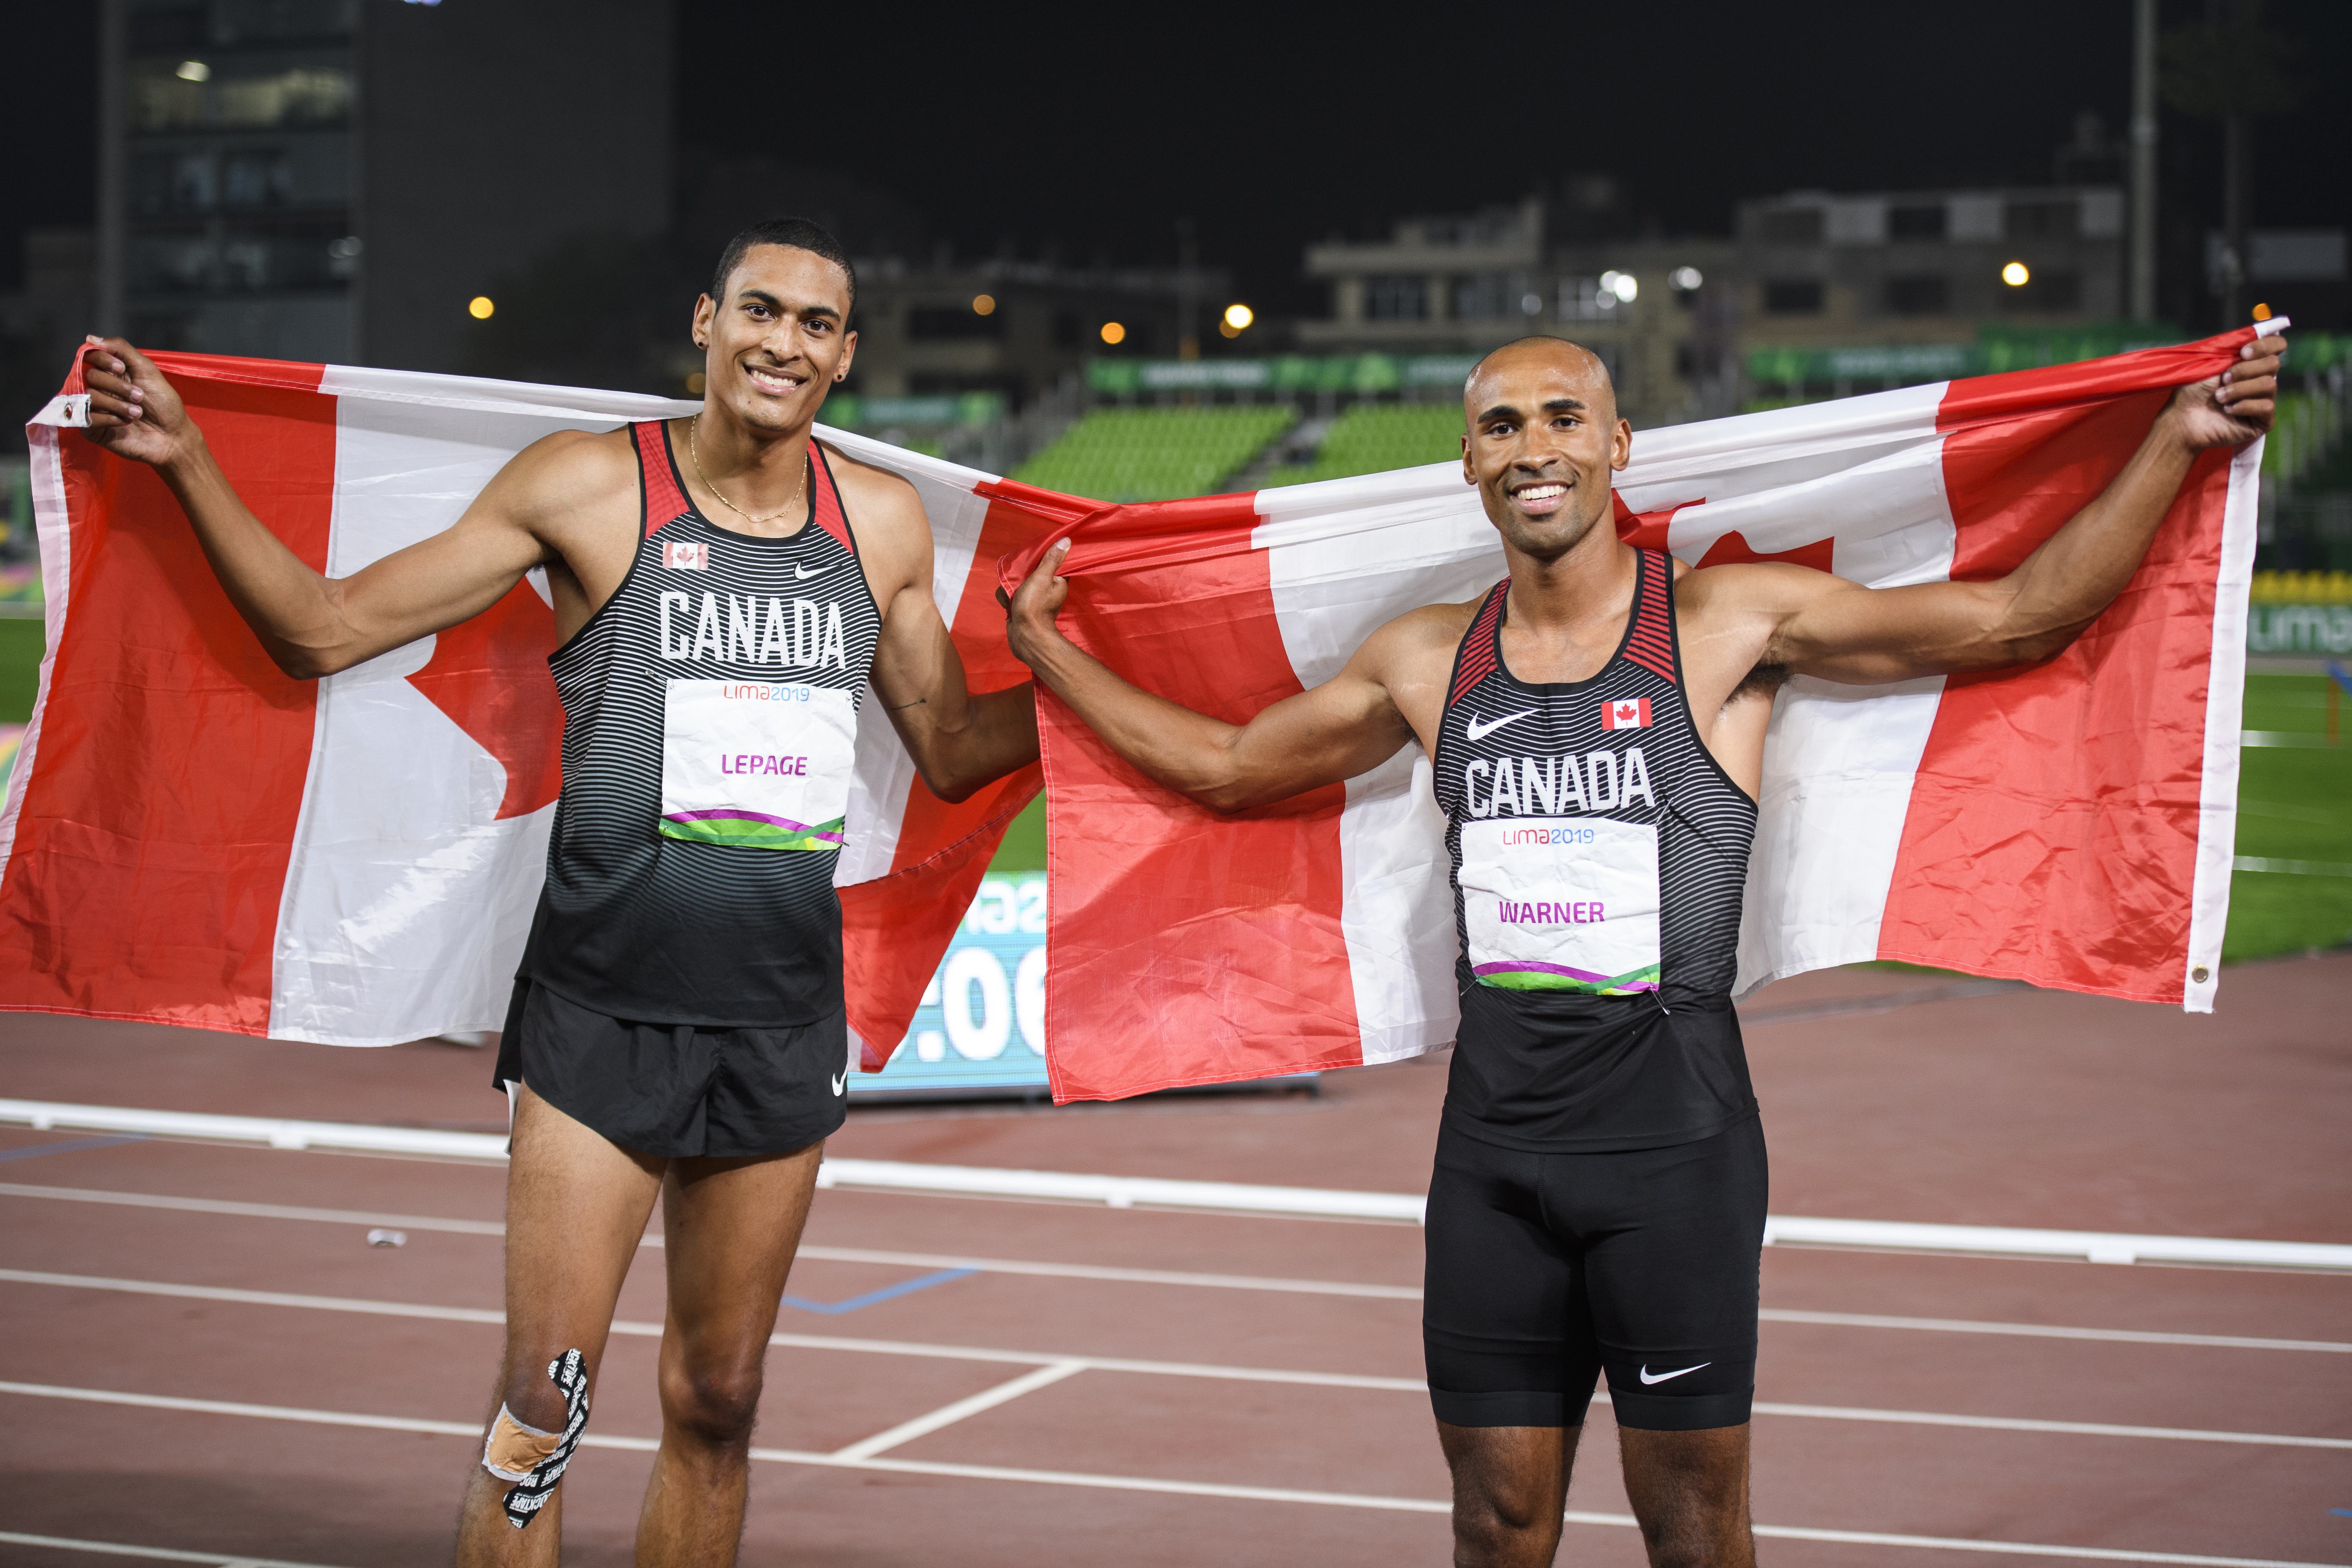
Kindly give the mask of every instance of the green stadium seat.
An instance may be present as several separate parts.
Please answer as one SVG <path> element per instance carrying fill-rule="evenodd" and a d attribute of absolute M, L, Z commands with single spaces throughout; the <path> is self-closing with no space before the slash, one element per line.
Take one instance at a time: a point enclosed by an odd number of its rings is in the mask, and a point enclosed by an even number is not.
<path fill-rule="evenodd" d="M 1243 468 L 1297 420 L 1297 409 L 1286 405 L 1185 408 L 1099 408 L 1088 413 L 1055 442 L 1023 464 L 1011 477 L 1042 488 L 1112 502 L 1171 500 L 1215 493 L 1220 484 Z"/>
<path fill-rule="evenodd" d="M 1336 420 L 1311 464 L 1278 469 L 1267 479 L 1267 488 L 1349 477 L 1458 458 L 1465 419 L 1460 403 L 1452 400 L 1425 404 L 1358 404 Z"/>

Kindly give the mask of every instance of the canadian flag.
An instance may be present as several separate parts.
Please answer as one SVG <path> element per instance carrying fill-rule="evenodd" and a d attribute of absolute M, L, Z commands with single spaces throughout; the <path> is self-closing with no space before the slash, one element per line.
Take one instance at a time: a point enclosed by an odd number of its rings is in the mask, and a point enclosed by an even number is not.
<path fill-rule="evenodd" d="M 559 774 L 549 601 L 529 582 L 478 618 L 318 683 L 284 678 L 236 616 L 162 483 L 74 434 L 87 406 L 77 376 L 29 430 L 50 650 L 0 822 L 0 1006 L 152 1019 L 355 1045 L 498 1025 L 539 884 Z M 2200 458 L 2134 581 L 2064 655 L 2021 670 L 1861 689 L 1798 678 L 1775 700 L 1740 951 L 1741 988 L 1816 967 L 1884 957 L 2210 1010 L 2228 901 L 2260 444 Z M 1402 1058 L 1454 1037 L 1453 895 L 1427 759 L 1410 745 L 1358 779 L 1229 818 L 1143 780 L 1050 696 L 1039 699 L 1051 817 L 1047 1058 L 1057 1100 L 1097 1097 Z M 1416 605 L 1475 597 L 1504 572 L 1497 537 L 1452 463 L 1250 494 L 1120 507 L 1063 497 L 828 429 L 825 439 L 914 483 L 935 532 L 935 596 L 978 690 L 1016 682 L 993 590 L 1018 582 L 1052 538 L 1072 537 L 1066 630 L 1145 689 L 1233 722 L 1333 675 L 1374 628 Z M 1620 534 L 1692 562 L 1796 560 L 1874 586 L 2002 574 L 2097 493 L 2128 459 L 2171 387 L 2225 368 L 2250 331 L 2172 348 L 1640 433 L 1617 489 Z M 341 367 L 158 354 L 247 504 L 310 564 L 339 576 L 448 525 L 511 453 L 545 433 L 691 412 L 662 398 Z M 925 791 L 876 703 L 865 705 L 840 871 L 852 1025 L 873 1070 L 903 1036 L 1006 823 L 1038 787 L 1032 768 L 950 806 Z"/>
<path fill-rule="evenodd" d="M 1613 700 L 1603 702 L 1601 713 L 1602 729 L 1608 731 L 1650 727 L 1652 721 L 1650 699 L 1643 698 Z"/>
<path fill-rule="evenodd" d="M 37 702 L 0 816 L 0 940 L 16 959 L 0 966 L 0 1007 L 153 1020 L 356 1046 L 499 1026 L 541 882 L 560 778 L 561 711 L 547 665 L 556 624 L 537 573 L 484 615 L 320 681 L 290 679 L 272 665 L 222 592 L 179 509 L 152 470 L 115 458 L 69 427 L 87 422 L 79 371 L 28 429 L 48 626 Z M 699 405 L 640 395 L 349 367 L 155 353 L 242 498 L 310 565 L 341 577 L 449 525 L 515 451 L 550 432 L 691 413 Z M 950 806 L 924 788 L 877 703 L 861 710 L 840 888 L 852 1026 L 875 1069 L 904 1033 L 1008 822 L 1039 788 L 1034 766 Z M 935 599 L 980 691 L 1027 678 L 1005 648 L 994 592 L 997 558 L 1081 514 L 1038 491 L 1034 506 L 999 500 L 990 477 L 829 428 L 827 442 L 897 470 L 918 488 L 935 531 Z M 668 547 L 667 567 L 706 569 L 700 546 Z"/>
<path fill-rule="evenodd" d="M 1739 990 L 1813 968 L 1883 957 L 2208 1011 L 2213 1005 L 2231 868 L 2246 606 L 2254 541 L 2259 443 L 2199 459 L 2135 579 L 2066 653 L 2021 669 L 1860 688 L 1799 677 L 1780 689 L 1768 742 L 1739 954 Z M 1260 810 L 1223 816 L 1142 778 L 1049 696 L 1041 700 L 1052 848 L 1046 1036 L 1055 1094 L 1064 1100 L 1393 1059 L 1452 1040 L 1457 1022 L 1453 896 L 1428 759 L 1411 744 L 1368 773 Z M 1617 486 L 1620 534 L 1691 563 L 1793 560 L 1874 586 L 2000 575 L 2099 493 L 2133 454 L 2173 386 L 2223 371 L 2254 333 L 2244 330 L 2176 347 L 1640 432 Z M 1332 677 L 1377 626 L 1417 605 L 1473 599 L 1505 574 L 1496 532 L 1453 463 L 1244 495 L 1105 510 L 1074 531 L 1063 626 L 1078 643 L 1144 689 L 1231 722 Z M 1043 543 L 1006 564 L 1016 583 Z"/>

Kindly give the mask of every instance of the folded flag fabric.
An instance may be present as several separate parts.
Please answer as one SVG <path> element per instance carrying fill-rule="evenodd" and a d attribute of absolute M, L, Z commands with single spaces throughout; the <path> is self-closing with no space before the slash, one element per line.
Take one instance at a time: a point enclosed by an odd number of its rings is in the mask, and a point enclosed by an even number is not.
<path fill-rule="evenodd" d="M 1739 957 L 1741 992 L 1807 969 L 1889 958 L 2206 1011 L 2212 1007 L 2231 870 L 2246 600 L 2252 558 L 2260 444 L 2200 458 L 2137 575 L 2102 617 L 2060 658 L 2017 670 L 1859 688 L 1800 678 L 1781 690 L 1770 729 Z M 1458 1018 L 1447 861 L 1426 758 L 1410 745 L 1370 774 L 1237 817 L 1220 816 L 1141 778 L 1049 697 L 1040 700 L 1049 804 L 1048 1061 L 1057 1100 L 1396 1059 L 1451 1040 Z M 2223 370 L 2254 329 L 2179 346 L 1637 433 L 1616 489 L 1620 533 L 1701 566 L 1756 560 L 1796 561 L 1874 586 L 2000 576 L 2099 493 L 2136 449 L 2172 386 Z M 1376 626 L 1416 605 L 1474 598 L 1505 573 L 1498 538 L 1453 463 L 1281 489 L 1104 510 L 1074 530 L 1064 626 L 1080 645 L 1142 688 L 1233 722 L 1331 676 Z M 1045 545 L 1005 563 L 1013 584 Z M 1647 723 L 1636 710 L 1606 715 L 1612 728 Z"/>
<path fill-rule="evenodd" d="M 0 817 L 0 937 L 22 960 L 0 968 L 0 1007 L 141 1018 L 350 1045 L 498 1026 L 541 878 L 559 776 L 552 618 L 542 584 L 526 582 L 483 616 L 320 682 L 283 677 L 235 614 L 161 481 L 72 433 L 86 404 L 76 374 L 29 430 L 50 650 Z M 2258 447 L 2202 459 L 2130 588 L 2065 656 L 2026 670 L 1868 689 L 1793 681 L 1773 719 L 1741 952 L 1742 989 L 1811 968 L 1883 956 L 2210 1010 L 2228 896 Z M 1143 781 L 1048 697 L 1039 704 L 1051 795 L 1047 1058 L 1060 1100 L 1399 1058 L 1453 1038 L 1454 936 L 1428 763 L 1411 747 L 1363 778 L 1228 819 Z M 1497 539 L 1452 464 L 1203 500 L 1119 506 L 1056 495 L 828 428 L 825 439 L 914 483 L 936 534 L 935 594 L 977 690 L 1017 682 L 994 598 L 1055 537 L 1073 536 L 1071 634 L 1144 688 L 1234 721 L 1330 675 L 1375 626 L 1419 604 L 1472 598 L 1503 574 Z M 2223 368 L 2250 332 L 2174 348 L 1640 433 L 1618 489 L 1620 533 L 1696 563 L 1791 559 L 1875 585 L 1999 574 L 2094 497 L 2131 454 L 2170 386 Z M 247 504 L 311 565 L 341 576 L 449 524 L 511 453 L 546 433 L 692 412 L 658 397 L 347 367 L 158 354 Z M 1040 784 L 1034 767 L 950 806 L 926 791 L 874 703 L 862 711 L 839 872 L 852 1026 L 874 1071 L 901 1039 L 1003 829 Z"/>
<path fill-rule="evenodd" d="M 18 960 L 0 966 L 0 1007 L 148 1019 L 336 1044 L 381 1044 L 499 1026 L 541 878 L 560 776 L 561 712 L 546 663 L 556 632 L 543 581 L 526 581 L 485 615 L 320 681 L 292 680 L 272 666 L 220 588 L 176 504 L 152 471 L 114 458 L 73 431 L 87 406 L 77 374 L 29 428 L 50 648 L 0 819 L 0 941 Z M 447 526 L 516 450 L 550 432 L 691 413 L 698 405 L 647 396 L 360 368 L 156 353 L 251 509 L 314 568 L 341 576 Z M 1039 787 L 1034 766 L 950 806 L 924 788 L 877 703 L 858 716 L 856 773 L 839 868 L 852 1025 L 874 1069 L 904 1032 L 1007 823 Z M 985 475 L 829 429 L 824 437 L 856 458 L 883 461 L 918 487 L 936 533 L 935 595 L 977 690 L 1013 685 L 1027 676 L 1003 647 L 996 560 L 1074 514 L 993 503 Z"/>

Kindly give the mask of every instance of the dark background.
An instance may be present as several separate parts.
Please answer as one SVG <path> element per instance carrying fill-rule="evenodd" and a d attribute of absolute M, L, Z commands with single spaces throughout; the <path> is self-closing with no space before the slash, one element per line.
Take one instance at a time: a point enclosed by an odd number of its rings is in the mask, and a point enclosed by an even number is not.
<path fill-rule="evenodd" d="M 1725 234 L 1735 199 L 1809 186 L 1844 191 L 2048 182 L 2053 152 L 2086 108 L 2119 134 L 2128 117 L 2130 0 L 1982 0 L 1963 7 L 1825 2 L 1775 5 L 1708 0 L 1607 8 L 1037 10 L 853 5 L 814 10 L 723 0 L 680 0 L 676 90 L 681 220 L 712 164 L 755 155 L 783 163 L 834 190 L 861 185 L 912 246 L 1084 262 L 1172 263 L 1180 217 L 1195 222 L 1203 263 L 1231 269 L 1242 296 L 1277 314 L 1321 314 L 1320 292 L 1298 277 L 1301 247 L 1336 233 L 1372 238 L 1395 217 L 1511 201 L 1565 173 L 1614 174 L 1640 220 L 1664 233 Z M 16 287 L 24 227 L 91 221 L 94 7 L 13 7 L 0 52 L 0 117 L 12 153 L 0 216 L 0 290 Z M 2340 0 L 2271 0 L 2268 22 L 2292 40 L 2302 106 L 2258 122 L 2254 221 L 2261 227 L 2345 223 L 2352 132 L 2352 6 Z M 2200 235 L 2221 220 L 2219 128 L 2168 110 L 2162 125 L 2163 314 L 2201 327 Z M 2201 17 L 2205 0 L 2166 0 L 2168 25 Z"/>

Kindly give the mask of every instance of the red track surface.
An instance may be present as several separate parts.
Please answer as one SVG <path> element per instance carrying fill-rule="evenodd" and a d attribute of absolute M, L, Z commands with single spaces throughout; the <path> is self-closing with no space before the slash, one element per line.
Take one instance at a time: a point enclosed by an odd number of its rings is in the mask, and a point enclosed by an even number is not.
<path fill-rule="evenodd" d="M 1882 1413 L 1880 1418 L 1759 1414 L 1755 1509 L 1759 1525 L 2273 1561 L 2352 1564 L 2352 1447 L 1919 1424 L 1887 1412 L 2352 1441 L 2352 1353 L 1770 1321 L 1789 1310 L 2333 1342 L 2352 1342 L 2352 1277 L 1778 1249 L 1767 1253 L 1761 1401 Z M 1939 977 L 1870 970 L 1806 977 L 1755 1000 L 1749 1036 L 1781 1214 L 2347 1242 L 2352 957 L 2234 970 L 2214 1018 L 2022 989 L 1920 1000 Z M 24 1194 L 59 1188 L 496 1224 L 503 1175 L 496 1167 L 144 1142 L 0 1162 L 0 1381 L 473 1426 L 482 1417 L 497 1351 L 499 1301 L 497 1235 L 412 1226 L 398 1250 L 364 1246 L 365 1220 L 268 1217 Z M 1053 1471 L 1063 1482 L 757 1462 L 744 1562 L 766 1563 L 1437 1563 L 1447 1556 L 1443 1512 L 1067 1484 L 1080 1476 L 1438 1502 L 1447 1485 L 1419 1391 L 1092 1367 L 887 1450 L 881 1460 Z M 780 1332 L 865 1344 L 772 1350 L 760 1447 L 824 1455 L 1069 1356 L 1415 1381 L 1420 1240 L 1412 1228 L 828 1191 L 817 1199 L 811 1247 L 1383 1286 L 1360 1296 L 979 1271 L 835 1315 L 787 1309 Z M 456 1497 L 478 1437 L 0 1393 L 0 1531 L 364 1568 L 446 1560 Z M 1232 1097 L 1054 1110 L 859 1110 L 832 1148 L 847 1156 L 1396 1191 L 1423 1186 L 1444 1071 L 1418 1062 L 1328 1077 L 1323 1097 Z M 0 1020 L 0 1094 L 176 1110 L 494 1129 L 503 1122 L 482 1056 L 429 1044 L 370 1053 L 21 1015 Z M 569 1562 L 625 1563 L 647 1454 L 589 1448 L 566 1479 Z M 622 1332 L 607 1355 L 591 1437 L 655 1435 L 652 1337 Z M 1768 1563 L 1935 1568 L 2032 1560 L 1937 1548 L 1767 1537 Z M 834 1304 L 937 1272 L 939 1265 L 803 1258 L 793 1295 Z M 1627 1511 L 1600 1400 L 1570 1507 L 1605 1516 Z M 1643 1558 L 1630 1528 L 1572 1523 L 1562 1562 L 1633 1565 Z M 371 1310 L 130 1291 L 121 1281 L 341 1300 Z M 622 1299 L 623 1320 L 659 1322 L 659 1258 L 648 1249 Z M 89 1553 L 0 1542 L 0 1562 L 87 1568 Z M 88 1134 L 0 1130 L 0 1151 L 80 1142 Z M 29 1272 L 112 1280 L 105 1287 L 27 1281 Z M 930 1352 L 1032 1352 L 1008 1361 Z"/>

